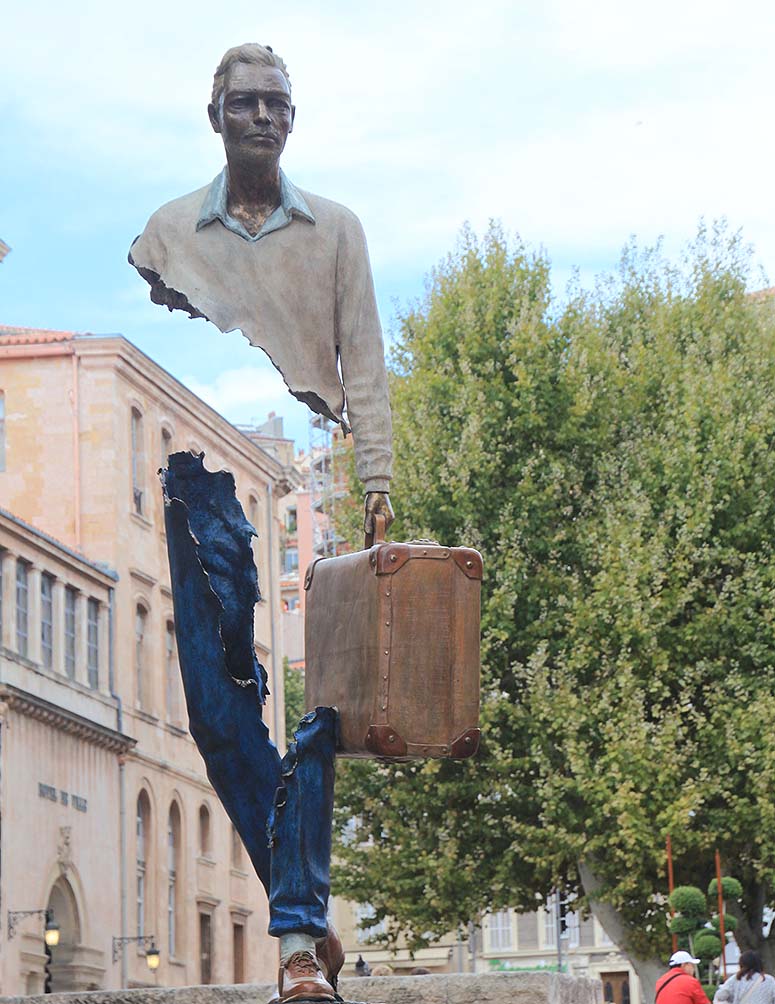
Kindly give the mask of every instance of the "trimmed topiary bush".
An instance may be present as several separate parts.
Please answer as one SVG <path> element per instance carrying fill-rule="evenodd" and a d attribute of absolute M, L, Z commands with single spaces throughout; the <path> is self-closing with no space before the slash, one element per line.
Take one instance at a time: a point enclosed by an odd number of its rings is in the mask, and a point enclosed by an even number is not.
<path fill-rule="evenodd" d="M 669 902 L 674 911 L 688 918 L 706 917 L 707 913 L 707 906 L 706 899 L 701 890 L 693 886 L 677 886 L 669 897 Z"/>
<path fill-rule="evenodd" d="M 743 891 L 741 883 L 733 877 L 725 875 L 722 879 L 722 894 L 723 898 L 737 901 L 742 897 Z M 713 897 L 717 897 L 717 880 L 714 878 L 710 883 L 708 887 L 708 896 Z"/>
<path fill-rule="evenodd" d="M 677 914 L 669 920 L 668 928 L 671 934 L 681 935 L 693 933 L 697 930 L 697 923 L 696 918 L 684 916 L 680 914 Z"/>
<path fill-rule="evenodd" d="M 734 932 L 737 928 L 738 922 L 737 918 L 725 912 L 724 917 L 724 922 L 725 932 Z M 718 931 L 720 930 L 720 923 L 718 914 L 715 914 L 711 919 L 714 928 Z"/>
<path fill-rule="evenodd" d="M 693 948 L 696 955 L 704 962 L 708 962 L 717 957 L 721 952 L 721 939 L 714 933 L 707 928 L 697 934 L 693 941 Z"/>

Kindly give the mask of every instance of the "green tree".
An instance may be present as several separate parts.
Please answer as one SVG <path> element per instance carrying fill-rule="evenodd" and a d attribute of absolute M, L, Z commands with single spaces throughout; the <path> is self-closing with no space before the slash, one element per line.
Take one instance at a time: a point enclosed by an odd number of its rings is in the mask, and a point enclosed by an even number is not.
<path fill-rule="evenodd" d="M 290 742 L 294 732 L 298 727 L 301 718 L 305 713 L 304 686 L 304 670 L 291 667 L 288 658 L 284 656 L 283 663 L 286 742 Z"/>
<path fill-rule="evenodd" d="M 404 934 L 415 947 L 487 911 L 509 905 L 529 911 L 555 887 L 576 895 L 634 960 L 648 991 L 668 953 L 664 840 L 671 833 L 677 875 L 684 884 L 706 881 L 715 846 L 743 885 L 737 938 L 775 963 L 772 940 L 762 941 L 761 918 L 775 879 L 775 632 L 775 501 L 775 320 L 772 299 L 748 297 L 749 255 L 737 238 L 703 228 L 679 266 L 665 262 L 659 249 L 626 248 L 618 272 L 587 292 L 574 287 L 563 305 L 550 296 L 548 261 L 493 228 L 480 242 L 470 231 L 430 278 L 425 299 L 402 316 L 391 370 L 397 468 L 392 495 L 398 514 L 394 537 L 420 536 L 477 546 L 485 558 L 482 613 L 483 750 L 473 762 L 351 763 L 339 773 L 338 823 L 359 823 L 339 845 L 334 888 L 388 919 L 388 941 Z"/>

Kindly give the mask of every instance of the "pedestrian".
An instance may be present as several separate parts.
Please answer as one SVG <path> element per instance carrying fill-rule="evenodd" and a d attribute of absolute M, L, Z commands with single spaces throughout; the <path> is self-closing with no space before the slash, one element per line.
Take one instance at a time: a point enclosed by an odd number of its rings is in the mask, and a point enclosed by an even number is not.
<path fill-rule="evenodd" d="M 714 1004 L 775 1004 L 775 977 L 765 974 L 761 957 L 756 951 L 748 950 L 741 954 L 737 973 L 727 979 L 717 990 L 714 996 Z"/>
<path fill-rule="evenodd" d="M 655 1004 L 708 1004 L 708 999 L 702 986 L 696 976 L 696 967 L 700 960 L 695 958 L 686 951 L 676 951 L 669 960 L 669 971 L 658 980 L 656 985 Z"/>

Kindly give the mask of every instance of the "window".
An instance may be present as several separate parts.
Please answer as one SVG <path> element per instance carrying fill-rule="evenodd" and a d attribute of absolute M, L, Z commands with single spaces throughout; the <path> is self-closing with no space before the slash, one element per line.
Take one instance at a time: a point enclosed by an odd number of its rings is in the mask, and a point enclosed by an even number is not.
<path fill-rule="evenodd" d="M 16 567 L 16 647 L 19 654 L 26 657 L 28 653 L 28 622 L 29 600 L 28 578 L 29 566 L 21 560 L 17 560 Z"/>
<path fill-rule="evenodd" d="M 143 425 L 142 414 L 134 407 L 131 412 L 131 450 L 133 506 L 133 511 L 142 516 L 144 510 L 144 460 L 143 437 Z"/>
<path fill-rule="evenodd" d="M 240 984 L 245 982 L 245 935 L 244 924 L 233 922 L 233 984 Z"/>
<path fill-rule="evenodd" d="M 87 665 L 89 686 L 93 689 L 98 689 L 99 685 L 99 602 L 93 598 L 89 598 L 87 605 Z"/>
<path fill-rule="evenodd" d="M 532 948 L 538 948 L 538 914 L 534 912 L 517 914 L 517 928 L 518 946 L 520 950 Z"/>
<path fill-rule="evenodd" d="M 212 933 L 211 918 L 210 914 L 203 912 L 199 912 L 199 938 L 200 960 L 200 984 L 205 985 L 210 984 L 212 971 Z"/>
<path fill-rule="evenodd" d="M 167 832 L 168 874 L 167 915 L 168 945 L 168 951 L 171 958 L 176 956 L 177 941 L 178 895 L 178 876 L 180 853 L 180 814 L 177 804 L 173 803 L 170 809 Z"/>
<path fill-rule="evenodd" d="M 236 828 L 232 823 L 231 830 L 231 867 L 235 869 L 241 869 L 243 866 L 242 853 L 243 855 L 243 848 L 242 841 Z"/>
<path fill-rule="evenodd" d="M 67 677 L 75 679 L 76 663 L 76 590 L 71 587 L 66 587 L 65 592 L 65 669 Z"/>
<path fill-rule="evenodd" d="M 145 692 L 146 682 L 145 678 L 146 644 L 145 640 L 146 632 L 147 611 L 143 606 L 138 604 L 136 608 L 135 629 L 135 660 L 136 682 L 136 698 L 138 707 L 144 708 L 147 696 Z"/>
<path fill-rule="evenodd" d="M 556 947 L 557 941 L 556 921 L 557 899 L 557 894 L 553 893 L 547 898 L 544 910 L 544 947 Z"/>
<path fill-rule="evenodd" d="M 297 506 L 287 508 L 285 516 L 285 528 L 287 533 L 294 534 L 297 532 Z"/>
<path fill-rule="evenodd" d="M 286 575 L 298 570 L 299 565 L 298 552 L 298 548 L 294 547 L 287 547 L 284 552 L 283 569 Z"/>
<path fill-rule="evenodd" d="M 178 671 L 176 655 L 175 631 L 173 621 L 167 620 L 165 630 L 165 670 L 167 705 L 167 717 L 168 721 L 175 723 L 180 721 Z"/>
<path fill-rule="evenodd" d="M 5 396 L 3 391 L 0 391 L 0 471 L 5 471 L 6 467 L 6 434 L 5 411 Z"/>
<path fill-rule="evenodd" d="M 248 517 L 249 521 L 255 530 L 258 532 L 259 514 L 259 507 L 257 498 L 253 495 L 250 495 L 248 501 Z"/>
<path fill-rule="evenodd" d="M 150 845 L 150 803 L 146 792 L 142 791 L 138 798 L 136 816 L 136 933 L 138 937 L 144 937 L 145 933 L 146 905 L 146 875 L 149 863 L 148 856 Z"/>
<path fill-rule="evenodd" d="M 361 904 L 356 907 L 355 912 L 357 924 L 356 939 L 358 944 L 363 944 L 368 942 L 372 938 L 386 932 L 387 928 L 387 919 L 385 918 L 377 922 L 375 911 L 372 905 L 368 904 Z"/>
<path fill-rule="evenodd" d="M 206 805 L 202 804 L 199 811 L 199 852 L 201 857 L 208 857 L 210 853 L 210 812 Z"/>
<path fill-rule="evenodd" d="M 164 426 L 161 431 L 161 466 L 165 468 L 167 467 L 169 455 L 173 452 L 172 445 L 172 433 Z"/>
<path fill-rule="evenodd" d="M 490 950 L 495 951 L 511 948 L 512 942 L 510 910 L 506 909 L 490 915 L 488 919 L 489 937 L 489 946 Z"/>
<path fill-rule="evenodd" d="M 52 576 L 44 572 L 41 577 L 41 656 L 44 667 L 51 668 L 53 664 L 53 590 L 54 580 Z"/>
<path fill-rule="evenodd" d="M 566 924 L 566 930 L 563 936 L 567 938 L 567 943 L 569 948 L 578 948 L 580 944 L 580 916 L 578 912 L 572 912 L 568 911 L 565 918 Z"/>

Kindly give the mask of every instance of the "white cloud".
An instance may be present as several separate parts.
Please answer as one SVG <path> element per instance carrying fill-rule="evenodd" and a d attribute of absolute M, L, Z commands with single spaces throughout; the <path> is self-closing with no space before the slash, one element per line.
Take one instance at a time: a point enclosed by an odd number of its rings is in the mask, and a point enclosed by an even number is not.
<path fill-rule="evenodd" d="M 261 360 L 255 365 L 220 370 L 208 381 L 189 374 L 181 377 L 181 382 L 227 419 L 235 423 L 259 424 L 265 421 L 271 411 L 283 416 L 286 424 L 286 434 L 302 445 L 306 444 L 309 410 L 291 397 L 281 376 L 268 360 Z"/>

